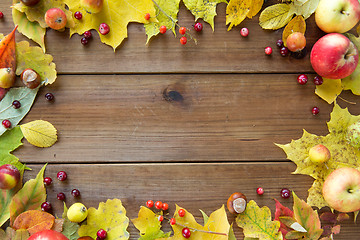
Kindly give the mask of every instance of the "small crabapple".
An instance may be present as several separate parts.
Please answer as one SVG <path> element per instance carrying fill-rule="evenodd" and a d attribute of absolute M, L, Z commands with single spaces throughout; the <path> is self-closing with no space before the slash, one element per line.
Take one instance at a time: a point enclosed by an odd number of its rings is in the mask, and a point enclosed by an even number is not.
<path fill-rule="evenodd" d="M 58 8 L 50 8 L 52 9 L 47 10 L 45 14 L 45 21 L 47 25 L 51 28 L 55 30 L 59 30 L 64 28 L 65 27 L 67 22 L 67 18 L 65 13 L 62 9 Z"/>

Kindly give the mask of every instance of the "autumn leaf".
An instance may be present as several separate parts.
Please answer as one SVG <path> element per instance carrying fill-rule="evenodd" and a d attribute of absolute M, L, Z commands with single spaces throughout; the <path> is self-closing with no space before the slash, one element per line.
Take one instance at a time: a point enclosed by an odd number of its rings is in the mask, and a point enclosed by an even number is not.
<path fill-rule="evenodd" d="M 169 237 L 171 233 L 164 233 L 161 229 L 161 223 L 158 219 L 159 215 L 154 213 L 153 211 L 148 208 L 141 206 L 141 207 L 138 214 L 138 218 L 130 220 L 132 221 L 132 222 L 135 226 L 140 232 L 140 236 L 139 240 L 150 240 L 160 238 L 164 238 Z"/>
<path fill-rule="evenodd" d="M 286 42 L 289 35 L 295 32 L 300 32 L 304 34 L 305 34 L 306 28 L 306 24 L 304 18 L 301 16 L 296 16 L 288 23 L 284 29 L 282 36 L 282 39 L 284 43 L 285 48 L 286 46 Z"/>
<path fill-rule="evenodd" d="M 225 0 L 183 0 L 184 3 L 187 8 L 194 16 L 196 21 L 200 18 L 204 20 L 205 22 L 209 23 L 213 30 L 214 30 L 214 18 L 217 14 L 216 13 L 216 5 L 222 2 L 228 2 Z"/>
<path fill-rule="evenodd" d="M 275 240 L 282 240 L 282 235 L 279 231 L 280 225 L 280 221 L 271 221 L 271 212 L 269 208 L 265 206 L 261 208 L 257 205 L 255 201 L 251 200 L 248 203 L 244 212 L 239 214 L 236 219 L 236 222 L 239 227 L 243 228 L 243 230 L 245 237 L 256 238 L 260 240 L 266 240 L 270 239 Z"/>
<path fill-rule="evenodd" d="M 4 133 L 0 138 L 1 145 L 0 146 L 0 165 L 9 164 L 16 166 L 19 170 L 23 168 L 24 165 L 20 162 L 18 158 L 12 154 L 10 153 L 22 145 L 21 141 L 23 137 L 23 135 L 19 127 L 16 127 Z"/>
<path fill-rule="evenodd" d="M 144 17 L 147 12 L 152 16 L 156 16 L 154 5 L 152 0 L 104 0 L 104 5 L 101 12 L 94 14 L 95 13 L 90 14 L 84 11 L 81 7 L 79 1 L 69 0 L 64 0 L 70 11 L 74 12 L 78 11 L 82 12 L 82 20 L 75 23 L 75 26 L 70 28 L 70 35 L 77 33 L 81 35 L 88 30 L 94 29 L 99 32 L 99 25 L 102 23 L 107 23 L 110 28 L 110 32 L 105 35 L 98 33 L 102 42 L 113 47 L 114 51 L 127 36 L 127 26 L 129 22 L 147 23 L 152 21 L 156 21 L 156 18 L 151 18 L 148 22 Z"/>
<path fill-rule="evenodd" d="M 293 16 L 289 14 L 290 6 L 287 4 L 282 3 L 278 4 L 272 5 L 263 10 L 261 14 L 260 13 L 259 22 L 260 26 L 264 29 L 270 29 L 275 30 L 285 26 L 291 19 L 292 17 Z"/>
<path fill-rule="evenodd" d="M 49 147 L 53 145 L 57 140 L 57 131 L 55 127 L 50 123 L 46 121 L 40 120 L 36 120 L 19 126 L 21 127 L 20 128 L 28 142 L 35 146 L 40 147 Z"/>
<path fill-rule="evenodd" d="M 55 221 L 55 217 L 49 213 L 39 210 L 29 210 L 24 212 L 17 216 L 15 220 L 14 219 L 13 227 L 15 230 L 22 229 L 26 229 L 29 233 L 31 235 L 39 231 L 52 229 L 53 226 Z"/>
<path fill-rule="evenodd" d="M 35 179 L 32 179 L 26 182 L 21 190 L 18 191 L 14 196 L 10 204 L 10 225 L 12 226 L 17 216 L 24 212 L 28 210 L 41 210 L 41 205 L 46 199 L 46 190 L 43 183 L 44 173 L 46 166 L 45 164 L 44 167 L 40 170 Z"/>
<path fill-rule="evenodd" d="M 260 11 L 263 4 L 263 0 L 230 0 L 228 6 L 227 4 L 226 13 L 226 25 L 230 24 L 229 28 L 228 26 L 228 31 L 232 29 L 233 26 L 237 26 L 238 25 L 247 17 L 251 18 L 257 14 Z"/>
<path fill-rule="evenodd" d="M 16 126 L 25 116 L 29 111 L 33 103 L 38 91 L 38 88 L 34 89 L 30 89 L 26 87 L 21 87 L 19 88 L 11 88 L 6 95 L 0 102 L 0 122 L 7 118 L 11 122 L 12 126 Z M 17 109 L 13 108 L 12 104 L 15 99 L 21 102 L 21 108 Z M 5 127 L 1 125 L 0 128 L 0 136 L 8 130 Z"/>
<path fill-rule="evenodd" d="M 78 232 L 79 226 L 80 228 L 79 224 L 72 222 L 67 218 L 67 213 L 68 209 L 65 202 L 64 203 L 64 209 L 62 217 L 64 221 L 62 227 L 62 229 L 61 233 L 71 240 L 77 240 L 79 237 Z"/>
<path fill-rule="evenodd" d="M 126 215 L 126 211 L 119 199 L 115 199 L 111 200 L 109 199 L 106 203 L 102 202 L 99 205 L 98 209 L 93 208 L 89 208 L 88 211 L 87 222 L 79 228 L 78 233 L 80 237 L 84 236 L 88 236 L 92 237 L 96 240 L 96 234 L 99 229 L 104 229 L 107 233 L 107 240 L 123 240 L 129 238 L 129 234 L 126 229 L 128 228 L 129 220 Z"/>
<path fill-rule="evenodd" d="M 342 86 L 344 90 L 351 90 L 353 94 L 358 95 L 360 95 L 360 64 L 358 64 L 354 72 L 349 76 L 343 79 L 342 80 Z M 356 45 L 356 46 L 360 51 L 360 37 L 356 37 L 352 34 L 349 33 L 345 35 Z"/>
<path fill-rule="evenodd" d="M 307 204 L 320 208 L 328 206 L 322 195 L 322 188 L 325 178 L 334 170 L 343 167 L 351 167 L 359 169 L 360 150 L 353 147 L 346 142 L 346 135 L 348 126 L 360 120 L 360 116 L 353 116 L 348 112 L 347 108 L 342 109 L 336 103 L 331 114 L 331 120 L 327 123 L 330 134 L 323 136 L 319 136 L 311 134 L 304 130 L 303 136 L 297 140 L 293 140 L 289 143 L 284 145 L 276 144 L 278 146 L 286 153 L 288 159 L 294 162 L 297 166 L 297 167 L 294 173 L 308 175 L 315 179 L 312 186 L 309 190 L 309 194 L 307 200 Z M 327 147 L 331 153 L 331 159 L 324 164 L 316 164 L 309 159 L 309 149 L 317 144 L 321 144 Z"/>
<path fill-rule="evenodd" d="M 315 11 L 317 7 L 320 0 L 295 0 L 290 3 L 290 6 L 289 13 L 292 17 L 295 13 L 295 15 L 302 15 L 304 18 L 305 19 L 309 18 Z"/>
<path fill-rule="evenodd" d="M 16 50 L 15 33 L 17 26 L 16 26 L 12 32 L 1 39 L 0 46 L 0 68 L 11 68 L 15 73 L 16 67 L 16 56 L 15 52 Z M 2 118 L 1 121 L 3 120 Z"/>
<path fill-rule="evenodd" d="M 341 81 L 341 79 L 329 79 L 323 78 L 323 83 L 320 85 L 316 85 L 316 87 L 315 94 L 330 104 L 334 102 L 336 100 L 337 96 L 341 93 L 343 89 Z"/>
<path fill-rule="evenodd" d="M 286 240 L 285 236 L 289 231 L 290 229 L 283 223 L 280 220 L 280 217 L 286 216 L 291 217 L 295 216 L 294 215 L 293 211 L 286 207 L 281 204 L 278 200 L 274 199 L 276 204 L 275 203 L 275 207 L 276 207 L 274 220 L 279 221 L 280 221 L 280 229 L 279 229 L 281 232 L 283 236 L 284 240 Z"/>

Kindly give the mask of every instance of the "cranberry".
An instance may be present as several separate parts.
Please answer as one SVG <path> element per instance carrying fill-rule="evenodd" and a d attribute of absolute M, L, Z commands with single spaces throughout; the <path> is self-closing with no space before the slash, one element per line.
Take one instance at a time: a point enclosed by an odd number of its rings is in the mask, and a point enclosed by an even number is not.
<path fill-rule="evenodd" d="M 190 238 L 191 234 L 190 230 L 188 229 L 190 228 L 186 228 L 186 227 L 182 229 L 182 234 L 184 238 Z"/>
<path fill-rule="evenodd" d="M 259 187 L 259 189 L 258 187 L 256 191 L 258 195 L 263 195 L 264 193 L 264 189 L 261 187 Z"/>
<path fill-rule="evenodd" d="M 178 211 L 178 215 L 181 217 L 184 217 L 186 212 L 184 209 L 179 209 Z"/>
<path fill-rule="evenodd" d="M 66 196 L 65 195 L 63 192 L 61 192 L 57 194 L 57 199 L 61 201 L 64 201 Z"/>
<path fill-rule="evenodd" d="M 44 178 L 44 184 L 49 186 L 50 184 L 51 186 L 52 180 L 50 177 L 45 177 L 47 178 Z"/>
<path fill-rule="evenodd" d="M 317 85 L 322 85 L 323 83 L 323 78 L 321 76 L 317 75 L 314 77 L 314 84 Z"/>
<path fill-rule="evenodd" d="M 10 128 L 11 126 L 11 122 L 7 119 L 6 119 L 2 121 L 2 124 L 4 128 Z"/>
<path fill-rule="evenodd" d="M 308 79 L 307 75 L 303 74 L 300 74 L 297 78 L 298 83 L 302 85 L 306 84 L 308 80 Z"/>
<path fill-rule="evenodd" d="M 278 39 L 280 40 L 277 40 L 276 45 L 280 48 L 284 47 L 283 46 L 283 42 L 282 39 Z"/>
<path fill-rule="evenodd" d="M 16 109 L 20 108 L 21 107 L 21 103 L 17 100 L 14 100 L 12 104 L 13 108 Z"/>
<path fill-rule="evenodd" d="M 45 96 L 46 100 L 51 101 L 55 100 L 54 99 L 54 95 L 51 93 L 46 93 Z"/>
<path fill-rule="evenodd" d="M 197 22 L 194 26 L 194 30 L 198 32 L 201 32 L 203 28 L 203 25 L 202 24 L 198 22 L 198 24 Z"/>
<path fill-rule="evenodd" d="M 71 195 L 74 197 L 79 197 L 80 195 L 80 191 L 78 189 L 74 189 L 71 191 Z"/>
<path fill-rule="evenodd" d="M 240 31 L 241 36 L 246 37 L 249 35 L 249 30 L 246 28 L 242 28 Z"/>
<path fill-rule="evenodd" d="M 74 14 L 74 16 L 77 20 L 81 20 L 82 18 L 82 13 L 80 11 L 76 11 Z"/>
<path fill-rule="evenodd" d="M 317 115 L 319 112 L 319 108 L 317 107 L 313 107 L 312 109 L 312 113 L 313 115 Z"/>
<path fill-rule="evenodd" d="M 285 188 L 283 188 L 280 193 L 282 198 L 286 199 L 290 197 L 291 193 L 289 189 Z"/>
<path fill-rule="evenodd" d="M 42 211 L 46 212 L 50 212 L 52 208 L 52 207 L 51 203 L 50 203 L 46 201 L 42 203 L 41 206 Z"/>
<path fill-rule="evenodd" d="M 67 179 L 67 175 L 65 171 L 59 171 L 57 174 L 57 176 L 58 180 L 63 181 L 65 181 Z"/>
<path fill-rule="evenodd" d="M 280 50 L 280 52 L 281 56 L 286 57 L 287 56 L 289 52 L 288 48 L 284 47 L 283 46 Z"/>
<path fill-rule="evenodd" d="M 97 237 L 103 240 L 104 239 L 107 237 L 107 232 L 103 229 L 99 229 L 97 232 Z"/>
<path fill-rule="evenodd" d="M 146 205 L 148 208 L 152 208 L 154 206 L 154 202 L 152 200 L 148 200 L 146 203 Z"/>
<path fill-rule="evenodd" d="M 0 19 L 3 19 L 4 17 L 3 11 L 2 13 L 0 10 Z"/>
<path fill-rule="evenodd" d="M 265 48 L 265 54 L 267 55 L 271 55 L 272 53 L 272 48 L 268 46 L 268 47 Z"/>
<path fill-rule="evenodd" d="M 105 35 L 109 33 L 110 32 L 110 28 L 108 24 L 104 23 L 101 23 L 99 27 L 99 30 L 100 34 Z"/>
<path fill-rule="evenodd" d="M 92 35 L 91 31 L 85 31 L 83 34 L 84 37 L 88 39 L 92 37 Z"/>
<path fill-rule="evenodd" d="M 81 42 L 83 45 L 87 45 L 88 43 L 88 38 L 84 37 L 82 39 L 81 37 Z"/>

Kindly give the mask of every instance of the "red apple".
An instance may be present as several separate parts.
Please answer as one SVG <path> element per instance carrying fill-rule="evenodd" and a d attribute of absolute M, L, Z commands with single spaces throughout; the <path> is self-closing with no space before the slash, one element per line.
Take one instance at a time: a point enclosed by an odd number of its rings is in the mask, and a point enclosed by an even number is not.
<path fill-rule="evenodd" d="M 20 173 L 18 169 L 14 166 L 9 164 L 5 164 L 0 167 L 0 189 L 11 189 L 15 187 L 18 183 L 20 179 Z"/>
<path fill-rule="evenodd" d="M 317 41 L 314 45 L 311 52 L 310 57 L 311 64 L 316 73 L 321 76 L 325 78 L 334 79 L 341 79 L 346 77 L 353 73 L 357 66 L 359 59 L 359 55 L 358 51 L 356 47 L 348 38 L 341 34 L 337 33 L 331 33 L 324 36 Z"/>
<path fill-rule="evenodd" d="M 80 0 L 80 5 L 84 8 L 86 12 L 91 13 L 97 13 L 101 11 L 103 7 L 103 4 L 104 0 Z"/>
<path fill-rule="evenodd" d="M 360 171 L 354 168 L 344 167 L 333 171 L 326 179 L 323 185 L 322 192 L 325 200 L 330 207 L 340 212 L 352 212 L 360 210 Z"/>
<path fill-rule="evenodd" d="M 69 240 L 68 238 L 61 233 L 53 230 L 45 230 L 38 232 L 30 236 L 27 240 Z"/>
<path fill-rule="evenodd" d="M 58 30 L 62 29 L 66 26 L 67 20 L 66 14 L 65 13 L 62 9 L 58 8 L 52 8 L 48 10 L 47 11 L 45 14 L 45 21 L 48 26 L 53 29 Z"/>
<path fill-rule="evenodd" d="M 343 33 L 348 31 L 356 25 L 360 19 L 360 5 L 358 0 L 320 0 L 317 8 L 315 12 L 315 21 L 318 27 L 325 32 L 329 33 L 334 32 Z"/>
<path fill-rule="evenodd" d="M 320 144 L 313 146 L 309 151 L 309 157 L 312 162 L 317 163 L 323 163 L 327 161 L 331 158 L 331 155 L 329 149 L 325 146 L 321 144 Z"/>

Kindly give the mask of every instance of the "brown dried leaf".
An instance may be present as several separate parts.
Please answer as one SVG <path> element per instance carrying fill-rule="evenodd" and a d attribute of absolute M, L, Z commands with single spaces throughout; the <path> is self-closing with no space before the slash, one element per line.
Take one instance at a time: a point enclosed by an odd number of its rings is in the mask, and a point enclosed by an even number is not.
<path fill-rule="evenodd" d="M 52 228 L 52 230 L 59 232 L 62 232 L 63 230 L 63 226 L 65 219 L 61 218 L 62 219 L 55 219 L 54 224 Z"/>

